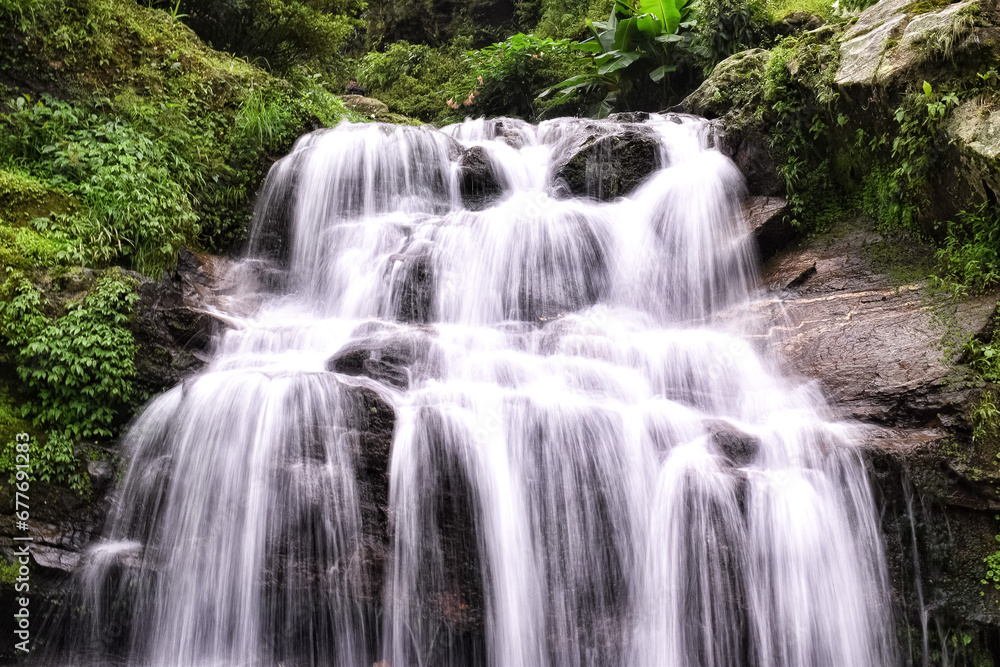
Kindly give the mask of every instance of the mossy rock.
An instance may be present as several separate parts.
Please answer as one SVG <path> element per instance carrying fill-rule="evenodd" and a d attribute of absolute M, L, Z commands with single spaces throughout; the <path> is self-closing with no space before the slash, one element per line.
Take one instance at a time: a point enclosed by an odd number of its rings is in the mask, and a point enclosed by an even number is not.
<path fill-rule="evenodd" d="M 68 214 L 77 210 L 78 206 L 74 198 L 21 171 L 0 168 L 0 223 L 8 226 L 17 227 L 25 226 L 36 218 L 47 217 L 53 214 Z"/>
<path fill-rule="evenodd" d="M 751 49 L 730 56 L 717 65 L 706 80 L 678 106 L 677 110 L 713 118 L 721 117 L 733 111 L 746 116 L 751 116 L 760 104 L 763 78 L 772 54 L 769 50 Z"/>
<path fill-rule="evenodd" d="M 901 89 L 913 83 L 961 80 L 983 64 L 997 61 L 995 16 L 982 0 L 972 0 L 940 5 L 936 1 L 915 3 L 898 0 L 883 0 L 861 14 L 857 23 L 847 31 L 840 49 L 841 61 L 835 81 L 840 86 L 879 86 Z"/>

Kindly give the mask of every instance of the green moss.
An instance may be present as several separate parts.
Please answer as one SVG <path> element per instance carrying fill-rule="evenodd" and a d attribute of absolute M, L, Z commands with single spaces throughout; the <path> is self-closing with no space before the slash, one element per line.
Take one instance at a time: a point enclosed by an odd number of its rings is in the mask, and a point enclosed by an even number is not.
<path fill-rule="evenodd" d="M 4 560 L 0 560 L 0 584 L 9 585 L 13 585 L 18 577 L 19 571 L 19 563 L 16 562 L 8 563 Z"/>
<path fill-rule="evenodd" d="M 53 214 L 66 214 L 72 212 L 77 206 L 73 198 L 21 169 L 0 167 L 0 225 L 23 226 L 40 217 L 47 217 Z"/>
<path fill-rule="evenodd" d="M 951 4 L 956 0 L 918 0 L 902 8 L 908 15 L 916 15 L 933 12 L 937 11 Z"/>
<path fill-rule="evenodd" d="M 777 23 L 789 15 L 798 12 L 803 12 L 817 15 L 827 20 L 833 16 L 832 2 L 828 0 L 770 0 L 767 4 L 767 10 L 773 22 Z"/>

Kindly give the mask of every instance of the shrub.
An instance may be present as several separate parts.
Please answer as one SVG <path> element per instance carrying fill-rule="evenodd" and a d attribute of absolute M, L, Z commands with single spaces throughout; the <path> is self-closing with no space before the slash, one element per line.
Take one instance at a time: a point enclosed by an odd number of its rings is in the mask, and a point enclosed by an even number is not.
<path fill-rule="evenodd" d="M 196 179 L 195 169 L 166 142 L 155 141 L 122 118 L 103 118 L 82 108 L 45 95 L 37 102 L 18 97 L 18 109 L 6 118 L 11 131 L 6 143 L 11 155 L 23 159 L 40 175 L 54 185 L 77 197 L 88 210 L 85 214 L 63 217 L 51 226 L 41 219 L 35 222 L 41 231 L 63 232 L 66 240 L 76 237 L 78 258 L 84 262 L 101 264 L 123 256 L 138 270 L 153 275 L 172 264 L 180 247 L 194 241 L 198 232 L 197 218 L 186 193 Z"/>
<path fill-rule="evenodd" d="M 464 65 L 462 57 L 469 43 L 461 41 L 439 48 L 402 41 L 391 45 L 384 53 L 374 52 L 365 55 L 358 65 L 357 74 L 358 81 L 368 94 L 381 100 L 394 112 L 429 122 L 443 121 L 449 112 L 445 102 L 448 97 L 448 91 Z"/>
<path fill-rule="evenodd" d="M 959 293 L 970 292 L 976 294 L 983 293 L 1000 283 L 1000 214 L 995 210 L 984 205 L 974 211 L 961 211 L 956 221 L 949 222 L 944 242 L 937 252 L 938 271 L 935 277 L 937 282 Z"/>
<path fill-rule="evenodd" d="M 20 272 L 12 272 L 0 290 L 6 298 L 0 305 L 0 333 L 12 353 L 21 380 L 29 397 L 21 409 L 22 416 L 31 418 L 33 425 L 45 434 L 34 451 L 32 470 L 33 476 L 43 482 L 65 484 L 79 491 L 85 489 L 85 481 L 73 448 L 80 441 L 112 438 L 119 408 L 124 406 L 131 393 L 136 348 L 130 324 L 136 299 L 135 282 L 116 271 L 108 271 L 97 280 L 91 292 L 82 300 L 68 304 L 62 317 L 50 318 L 44 314 L 45 301 L 40 291 Z"/>
<path fill-rule="evenodd" d="M 343 48 L 362 25 L 360 17 L 366 3 L 361 0 L 181 0 L 180 10 L 186 14 L 185 20 L 200 37 L 216 48 L 232 52 L 252 60 L 260 60 L 273 70 L 285 72 L 297 65 L 307 64 L 318 68 L 329 68 L 340 60 Z M 162 7 L 174 4 L 169 2 L 157 3 Z"/>
<path fill-rule="evenodd" d="M 707 74 L 717 63 L 738 52 L 757 46 L 767 38 L 770 20 L 764 0 L 694 0 L 693 10 L 696 21 L 694 41 L 694 48 L 697 58 Z"/>
<path fill-rule="evenodd" d="M 533 35 L 517 34 L 504 41 L 479 50 L 468 52 L 464 58 L 467 73 L 448 104 L 461 115 L 494 116 L 504 115 L 536 120 L 550 113 L 558 106 L 561 114 L 568 115 L 579 111 L 583 100 L 590 99 L 581 90 L 574 96 L 538 99 L 539 94 L 566 78 L 578 75 L 591 67 L 590 59 L 581 56 L 571 40 L 542 39 Z"/>

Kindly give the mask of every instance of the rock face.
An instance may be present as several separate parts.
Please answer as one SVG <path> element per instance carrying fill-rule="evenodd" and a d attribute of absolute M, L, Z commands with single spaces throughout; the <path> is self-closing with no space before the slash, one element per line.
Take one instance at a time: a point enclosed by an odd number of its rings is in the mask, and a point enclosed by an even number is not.
<path fill-rule="evenodd" d="M 589 196 L 602 201 L 609 201 L 630 193 L 651 174 L 659 168 L 658 142 L 645 131 L 626 127 L 611 134 L 593 134 L 584 140 L 577 151 L 557 169 L 556 176 L 562 179 L 572 194 Z"/>
<path fill-rule="evenodd" d="M 911 627 L 911 648 L 920 654 L 920 601 L 941 627 L 961 627 L 971 638 L 966 655 L 989 650 L 999 636 L 1000 610 L 998 592 L 979 583 L 986 573 L 983 558 L 996 549 L 999 474 L 992 460 L 1000 449 L 996 435 L 973 440 L 969 414 L 984 392 L 981 384 L 970 380 L 959 362 L 960 343 L 966 336 L 991 334 L 996 319 L 997 293 L 955 303 L 931 295 L 925 281 L 901 283 L 882 272 L 870 257 L 869 249 L 883 241 L 865 224 L 855 224 L 822 239 L 805 240 L 777 255 L 765 267 L 764 280 L 775 292 L 776 299 L 758 305 L 771 316 L 767 336 L 787 361 L 788 371 L 803 378 L 814 378 L 837 415 L 865 423 L 862 448 L 881 508 L 884 537 L 899 619 Z"/>
<path fill-rule="evenodd" d="M 780 250 L 785 247 L 795 234 L 795 230 L 789 220 L 789 204 L 783 197 L 772 197 L 750 196 L 745 199 L 743 211 L 745 219 L 758 248 L 758 255 L 762 261 L 767 260 Z"/>
<path fill-rule="evenodd" d="M 426 372 L 429 362 L 431 344 L 427 333 L 402 329 L 394 330 L 390 329 L 382 332 L 358 332 L 359 337 L 346 345 L 327 361 L 326 366 L 327 370 L 353 376 L 365 376 L 404 391 L 409 387 L 411 370 L 415 365 L 420 364 Z"/>
<path fill-rule="evenodd" d="M 980 10 L 980 0 L 964 0 L 927 13 L 913 14 L 914 3 L 904 0 L 883 0 L 862 13 L 857 22 L 845 35 L 840 51 L 841 58 L 835 81 L 839 86 L 882 85 L 897 85 L 913 78 L 928 78 L 926 64 L 937 59 L 978 59 L 985 47 L 981 40 L 993 36 L 976 29 L 973 15 Z"/>
<path fill-rule="evenodd" d="M 938 219 L 949 219 L 963 202 L 987 202 L 995 206 L 1000 200 L 1000 111 L 981 105 L 975 100 L 967 100 L 956 108 L 945 123 L 944 132 L 947 145 L 944 157 L 944 167 L 941 176 L 931 180 L 929 200 Z"/>
<path fill-rule="evenodd" d="M 108 485 L 99 486 L 100 479 L 95 479 L 95 491 L 92 497 L 85 499 L 66 489 L 36 483 L 31 485 L 29 509 L 32 541 L 30 548 L 30 613 L 34 619 L 32 629 L 44 627 L 48 619 L 42 614 L 58 607 L 67 592 L 70 572 L 80 561 L 82 552 L 91 542 L 99 537 L 105 517 L 109 510 Z M 14 489 L 8 486 L 6 475 L 0 482 L 0 564 L 6 565 L 11 556 L 25 542 L 15 542 L 13 536 L 23 536 L 24 532 L 16 529 L 15 520 Z M 14 637 L 15 600 L 19 597 L 12 583 L 0 582 L 0 631 L 7 637 Z M 15 654 L 13 641 L 0 642 L 0 664 L 18 664 L 23 656 Z M 31 635 L 33 640 L 38 636 L 37 631 Z"/>

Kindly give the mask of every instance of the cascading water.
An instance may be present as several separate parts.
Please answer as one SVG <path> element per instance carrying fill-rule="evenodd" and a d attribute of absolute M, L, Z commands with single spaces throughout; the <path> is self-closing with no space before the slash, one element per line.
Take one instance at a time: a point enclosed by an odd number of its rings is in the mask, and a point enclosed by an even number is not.
<path fill-rule="evenodd" d="M 474 121 L 440 130 L 351 124 L 305 136 L 271 172 L 259 203 L 245 275 L 264 275 L 261 265 L 282 266 L 257 312 L 217 338 L 214 360 L 204 373 L 156 400 L 128 432 L 130 462 L 105 539 L 91 548 L 80 574 L 81 602 L 92 624 L 59 657 L 62 664 L 200 665 L 474 665 L 851 666 L 896 664 L 884 560 L 868 484 L 849 425 L 829 422 L 816 389 L 784 381 L 751 332 L 755 263 L 738 208 L 742 179 L 729 160 L 712 148 L 708 123 L 690 117 L 654 117 L 635 128 L 658 141 L 661 168 L 631 196 L 608 204 L 570 195 L 553 173 L 587 135 L 607 135 L 620 127 L 609 121 L 556 120 L 537 125 Z M 502 192 L 475 212 L 462 206 L 457 158 L 473 145 L 486 153 Z M 378 451 L 375 420 L 395 414 L 391 454 Z"/>

